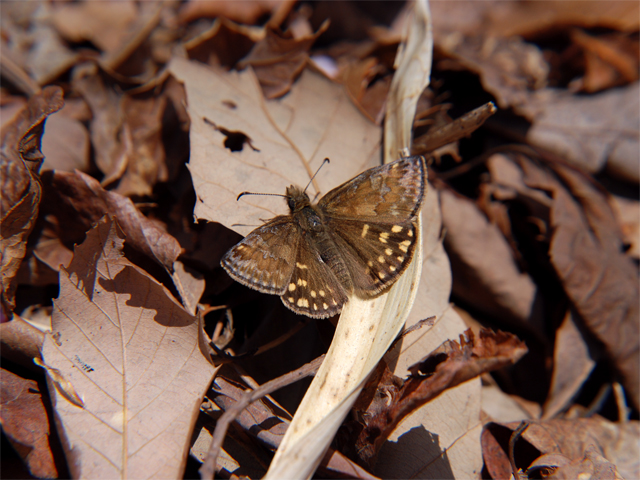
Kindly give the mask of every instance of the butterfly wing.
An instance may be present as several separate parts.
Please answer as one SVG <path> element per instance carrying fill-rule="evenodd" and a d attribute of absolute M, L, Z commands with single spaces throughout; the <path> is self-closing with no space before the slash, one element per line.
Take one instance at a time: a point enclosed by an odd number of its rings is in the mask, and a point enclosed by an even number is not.
<path fill-rule="evenodd" d="M 317 206 L 327 217 L 357 220 L 373 223 L 401 224 L 409 220 L 416 215 L 420 207 L 423 197 L 426 179 L 426 170 L 424 159 L 419 156 L 406 158 L 368 170 L 330 191 L 319 201 Z"/>
<path fill-rule="evenodd" d="M 329 232 L 340 250 L 351 276 L 356 294 L 364 298 L 374 297 L 393 283 L 406 269 L 413 255 L 416 242 L 416 216 L 423 200 L 426 178 L 425 163 L 422 157 L 416 156 L 407 158 L 366 171 L 329 192 L 319 202 L 317 206 L 322 212 Z"/>
<path fill-rule="evenodd" d="M 341 311 L 343 305 L 347 300 L 347 296 L 343 287 L 328 265 L 322 259 L 318 251 L 312 248 L 306 240 L 302 238 L 299 245 L 296 265 L 285 292 L 281 297 L 284 304 L 290 309 L 299 314 L 303 314 L 315 318 L 326 318 L 335 315 Z"/>
<path fill-rule="evenodd" d="M 301 236 L 300 229 L 290 216 L 276 216 L 264 225 L 250 232 L 245 238 L 226 253 L 221 260 L 221 265 L 233 279 L 244 285 L 264 293 L 282 295 L 286 290 L 295 267 L 295 261 L 298 255 L 298 246 Z"/>
<path fill-rule="evenodd" d="M 393 283 L 407 268 L 415 250 L 417 233 L 415 218 L 406 222 L 391 225 L 340 219 L 327 218 L 328 230 L 339 248 L 352 280 L 355 293 L 362 298 L 373 298 Z"/>

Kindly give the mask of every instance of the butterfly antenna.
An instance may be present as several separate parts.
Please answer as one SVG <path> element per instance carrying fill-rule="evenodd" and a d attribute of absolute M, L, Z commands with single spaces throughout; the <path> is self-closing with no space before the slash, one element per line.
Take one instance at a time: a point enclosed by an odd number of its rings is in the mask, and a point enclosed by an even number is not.
<path fill-rule="evenodd" d="M 304 190 L 305 193 L 307 189 L 308 188 L 321 169 L 325 164 L 330 163 L 330 162 L 329 158 L 325 158 L 320 166 L 316 171 L 306 186 Z"/>
<path fill-rule="evenodd" d="M 286 198 L 288 197 L 286 195 L 271 193 L 257 193 L 245 191 L 241 193 L 237 196 L 236 201 L 238 201 L 242 196 L 249 195 L 255 195 L 274 196 L 278 196 Z"/>

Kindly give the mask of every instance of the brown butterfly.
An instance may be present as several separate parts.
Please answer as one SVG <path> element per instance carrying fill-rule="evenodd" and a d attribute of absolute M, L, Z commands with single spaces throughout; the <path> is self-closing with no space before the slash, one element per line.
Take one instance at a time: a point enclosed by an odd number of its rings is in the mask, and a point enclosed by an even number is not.
<path fill-rule="evenodd" d="M 426 179 L 426 169 L 423 157 L 413 156 L 368 170 L 330 191 L 314 206 L 304 191 L 294 185 L 287 187 L 285 195 L 291 214 L 277 216 L 254 230 L 224 255 L 220 263 L 231 277 L 242 284 L 264 293 L 280 295 L 285 306 L 297 313 L 316 318 L 326 318 L 339 313 L 351 294 L 366 299 L 375 297 L 393 284 L 406 269 L 412 258 L 416 244 L 417 215 L 423 199 Z"/>

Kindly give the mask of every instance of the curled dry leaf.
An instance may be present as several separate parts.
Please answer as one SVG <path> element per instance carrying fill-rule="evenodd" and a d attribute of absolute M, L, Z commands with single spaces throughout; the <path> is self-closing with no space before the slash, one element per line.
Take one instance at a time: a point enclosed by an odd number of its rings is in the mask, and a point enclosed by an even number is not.
<path fill-rule="evenodd" d="M 0 373 L 0 421 L 3 433 L 24 461 L 32 475 L 39 478 L 58 478 L 58 472 L 50 445 L 50 427 L 47 414 L 37 382 L 22 378 L 9 371 L 2 369 Z"/>
<path fill-rule="evenodd" d="M 48 379 L 58 393 L 71 404 L 82 409 L 84 406 L 84 401 L 78 394 L 73 386 L 61 371 L 48 365 L 42 361 L 39 357 L 34 357 L 33 363 L 41 367 L 46 371 Z"/>
<path fill-rule="evenodd" d="M 36 220 L 41 196 L 41 189 L 37 177 L 43 158 L 40 148 L 40 142 L 46 117 L 63 106 L 62 90 L 58 87 L 46 87 L 40 94 L 32 97 L 24 108 L 11 123 L 3 127 L 1 135 L 0 165 L 1 193 L 0 228 L 2 235 L 0 241 L 0 270 L 2 281 L 2 305 L 6 314 L 13 309 L 16 284 L 14 279 L 26 251 L 26 240 Z"/>
<path fill-rule="evenodd" d="M 46 365 L 59 371 L 83 400 L 84 408 L 80 409 L 64 398 L 57 389 L 49 389 L 58 418 L 59 435 L 63 438 L 70 470 L 73 477 L 134 478 L 180 477 L 185 464 L 191 431 L 204 393 L 212 377 L 213 368 L 200 351 L 198 340 L 198 321 L 173 300 L 168 290 L 122 256 L 123 239 L 114 221 L 105 218 L 89 232 L 84 243 L 75 249 L 73 262 L 60 273 L 60 297 L 55 301 L 51 334 L 46 336 L 42 352 Z"/>
<path fill-rule="evenodd" d="M 157 224 L 143 215 L 136 207 L 131 200 L 117 193 L 104 190 L 94 178 L 80 172 L 71 173 L 63 172 L 44 172 L 42 178 L 47 203 L 56 207 L 46 212 L 56 216 L 58 220 L 58 236 L 66 244 L 73 244 L 83 240 L 85 232 L 106 213 L 114 216 L 125 233 L 128 244 L 156 261 L 169 271 L 173 271 L 173 264 L 181 251 L 181 247 L 175 238 L 161 229 Z M 60 264 L 50 266 L 57 270 Z"/>
<path fill-rule="evenodd" d="M 264 29 L 256 30 L 233 22 L 224 17 L 218 17 L 209 29 L 185 43 L 184 47 L 189 58 L 216 67 L 232 68 L 239 60 L 247 55 L 255 44 L 264 36 Z"/>
<path fill-rule="evenodd" d="M 388 75 L 369 86 L 376 76 L 386 72 L 388 70 L 375 58 L 369 57 L 358 61 L 348 63 L 345 69 L 342 73 L 342 81 L 351 101 L 358 107 L 361 112 L 365 115 L 373 122 L 380 124 L 385 111 L 385 106 L 392 76 Z"/>
<path fill-rule="evenodd" d="M 3 28 L 2 61 L 3 77 L 19 89 L 31 96 L 39 90 L 39 86 L 46 85 L 56 79 L 67 70 L 80 58 L 79 54 L 72 51 L 64 42 L 51 24 L 51 4 L 36 2 L 28 4 L 18 3 L 3 4 L 2 12 L 3 18 Z"/>
<path fill-rule="evenodd" d="M 526 345 L 513 335 L 503 332 L 492 332 L 482 329 L 477 341 L 470 329 L 460 336 L 460 342 L 448 341 L 432 352 L 421 363 L 413 365 L 410 369 L 412 375 L 392 397 L 391 402 L 387 407 L 367 416 L 366 425 L 356 441 L 356 450 L 363 461 L 367 463 L 374 463 L 376 454 L 382 444 L 393 430 L 411 413 L 445 391 L 482 374 L 517 362 L 527 351 Z"/>
<path fill-rule="evenodd" d="M 78 170 L 86 172 L 90 171 L 90 146 L 89 133 L 81 121 L 64 115 L 60 112 L 51 116 L 47 121 L 42 141 L 42 150 L 45 157 L 42 170 L 56 170 L 71 171 Z"/>
<path fill-rule="evenodd" d="M 293 83 L 308 63 L 309 57 L 308 51 L 315 41 L 329 27 L 329 22 L 325 21 L 315 34 L 309 35 L 299 38 L 294 38 L 290 32 L 284 34 L 274 27 L 267 25 L 265 37 L 256 43 L 248 55 L 239 62 L 238 68 L 242 69 L 251 66 L 261 86 L 264 97 L 268 99 L 273 99 L 281 97 L 289 91 Z"/>
<path fill-rule="evenodd" d="M 606 169 L 609 174 L 638 184 L 640 168 L 640 143 L 637 132 L 640 127 L 640 118 L 637 113 L 640 106 L 640 83 L 635 81 L 622 88 L 609 90 L 593 96 L 577 96 L 566 90 L 554 88 L 545 88 L 549 67 L 539 48 L 518 38 L 505 39 L 486 36 L 468 36 L 449 43 L 445 42 L 440 45 L 441 49 L 454 61 L 465 68 L 478 73 L 485 89 L 496 97 L 496 101 L 501 108 L 513 108 L 516 113 L 525 117 L 533 124 L 526 134 L 527 141 L 533 145 L 547 149 L 592 172 L 598 172 Z"/>

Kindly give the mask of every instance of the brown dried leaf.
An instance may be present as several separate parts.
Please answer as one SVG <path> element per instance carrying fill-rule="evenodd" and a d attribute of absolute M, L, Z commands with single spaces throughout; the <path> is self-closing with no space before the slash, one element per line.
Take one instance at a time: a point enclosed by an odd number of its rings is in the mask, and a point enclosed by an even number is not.
<path fill-rule="evenodd" d="M 616 32 L 614 35 L 604 35 L 597 37 L 589 35 L 576 29 L 572 34 L 572 41 L 584 50 L 585 70 L 584 77 L 580 80 L 581 90 L 591 93 L 630 83 L 638 80 L 639 57 L 640 53 L 637 41 L 633 41 L 628 37 Z"/>
<path fill-rule="evenodd" d="M 42 151 L 45 157 L 42 170 L 59 170 L 71 172 L 75 170 L 86 172 L 90 171 L 90 144 L 89 133 L 82 122 L 65 115 L 61 112 L 51 115 L 46 124 L 42 141 Z"/>
<path fill-rule="evenodd" d="M 247 55 L 258 40 L 263 37 L 254 31 L 224 18 L 218 18 L 209 29 L 192 39 L 186 42 L 184 46 L 189 58 L 216 67 L 232 68 L 239 60 Z"/>
<path fill-rule="evenodd" d="M 613 423 L 603 418 L 596 416 L 591 418 L 583 418 L 570 420 L 558 419 L 543 421 L 530 421 L 528 426 L 516 444 L 516 466 L 524 470 L 528 465 L 518 465 L 519 458 L 524 462 L 527 455 L 532 453 L 531 446 L 543 455 L 558 454 L 565 456 L 570 461 L 582 461 L 585 457 L 590 458 L 589 452 L 595 447 L 595 451 L 614 465 L 623 478 L 637 478 L 640 473 L 637 457 L 637 452 L 640 445 L 640 423 L 636 421 L 620 424 Z M 505 478 L 497 476 L 499 465 L 508 465 L 508 442 L 511 431 L 518 427 L 518 423 L 500 424 L 491 423 L 486 425 L 482 440 L 492 453 L 491 457 L 485 457 L 485 463 L 493 478 Z M 578 478 L 571 476 L 562 478 Z"/>
<path fill-rule="evenodd" d="M 164 95 L 154 95 L 146 94 L 134 96 L 120 93 L 113 87 L 106 84 L 94 65 L 75 76 L 74 86 L 82 95 L 93 113 L 93 119 L 91 123 L 91 139 L 96 155 L 96 164 L 105 176 L 101 183 L 104 187 L 118 181 L 115 191 L 126 196 L 139 196 L 150 195 L 153 187 L 157 182 L 166 181 L 168 177 L 162 140 L 162 121 L 167 101 Z"/>
<path fill-rule="evenodd" d="M 85 41 L 90 41 L 101 50 L 108 52 L 116 50 L 126 39 L 129 34 L 129 30 L 135 22 L 138 14 L 135 1 L 126 0 L 113 3 L 86 1 L 71 3 L 54 4 L 53 23 L 62 36 L 71 41 L 77 43 Z"/>
<path fill-rule="evenodd" d="M 38 91 L 38 85 L 45 85 L 50 83 L 71 67 L 78 60 L 79 55 L 71 51 L 51 25 L 51 4 L 33 2 L 29 5 L 17 1 L 2 5 L 3 23 L 2 59 L 3 67 L 3 75 L 15 85 L 30 95 Z"/>
<path fill-rule="evenodd" d="M 637 409 L 640 404 L 640 315 L 637 297 L 640 288 L 636 268 L 628 257 L 622 253 L 622 238 L 612 210 L 604 193 L 584 175 L 566 166 L 552 163 L 553 174 L 536 166 L 532 162 L 521 159 L 520 166 L 524 172 L 524 181 L 530 187 L 549 192 L 552 197 L 550 260 L 564 286 L 565 291 L 587 326 L 604 344 L 609 355 L 622 375 L 631 400 Z"/>
<path fill-rule="evenodd" d="M 615 465 L 610 462 L 600 454 L 595 446 L 591 445 L 586 449 L 584 458 L 559 467 L 548 479 L 587 478 L 597 480 L 623 480 L 623 478 L 619 473 Z"/>
<path fill-rule="evenodd" d="M 453 341 L 447 341 L 439 348 L 430 353 L 422 363 L 414 365 L 411 369 L 412 376 L 406 381 L 390 405 L 371 415 L 356 443 L 356 450 L 362 460 L 368 463 L 372 461 L 383 442 L 401 421 L 410 413 L 445 391 L 482 374 L 517 362 L 527 351 L 526 345 L 513 335 L 503 332 L 493 332 L 482 330 L 477 341 L 469 329 L 465 334 L 460 336 L 460 343 Z"/>
<path fill-rule="evenodd" d="M 2 357 L 29 367 L 32 367 L 32 360 L 40 355 L 40 351 L 44 338 L 44 334 L 39 330 L 15 314 L 11 321 L 0 323 L 0 344 L 2 348 Z"/>
<path fill-rule="evenodd" d="M 497 226 L 489 222 L 485 216 L 473 202 L 455 194 L 448 190 L 444 189 L 439 192 L 443 218 L 443 225 L 447 232 L 445 243 L 453 269 L 458 274 L 453 277 L 453 293 L 484 312 L 497 318 L 509 319 L 521 327 L 529 323 L 531 328 L 540 327 L 536 309 L 537 286 L 528 274 L 521 271 L 513 256 L 510 246 Z"/>
<path fill-rule="evenodd" d="M 56 207 L 46 210 L 49 214 L 57 216 L 58 222 L 56 226 L 57 236 L 66 245 L 82 242 L 86 231 L 106 214 L 114 215 L 127 237 L 127 244 L 150 257 L 171 272 L 175 261 L 181 251 L 181 247 L 175 238 L 166 232 L 157 224 L 143 215 L 136 207 L 131 200 L 121 195 L 104 190 L 94 178 L 80 172 L 71 173 L 63 172 L 44 172 L 42 178 L 47 204 Z M 60 264 L 50 266 L 57 270 Z"/>
<path fill-rule="evenodd" d="M 261 86 L 265 98 L 270 99 L 278 98 L 289 92 L 293 83 L 308 63 L 309 57 L 308 51 L 316 40 L 329 27 L 329 22 L 325 21 L 315 34 L 305 36 L 301 38 L 294 38 L 291 32 L 283 33 L 278 29 L 268 25 L 266 29 L 266 34 L 264 38 L 256 43 L 247 56 L 238 63 L 238 70 L 251 66 Z"/>
<path fill-rule="evenodd" d="M 37 382 L 22 378 L 4 369 L 0 369 L 0 420 L 3 432 L 28 467 L 31 474 L 39 478 L 58 478 L 58 473 L 49 441 L 50 428 L 47 414 Z"/>
<path fill-rule="evenodd" d="M 530 99 L 529 103 L 520 110 L 533 120 L 533 124 L 527 132 L 526 138 L 529 143 L 551 151 L 590 172 L 599 172 L 604 170 L 611 175 L 633 183 L 640 183 L 640 140 L 637 135 L 640 128 L 640 83 L 636 82 L 624 87 L 610 90 L 591 96 L 575 96 L 565 92 L 548 89 L 540 92 Z"/>
<path fill-rule="evenodd" d="M 26 106 L 14 120 L 3 128 L 1 135 L 0 168 L 1 190 L 0 227 L 2 234 L 0 242 L 0 269 L 2 280 L 2 304 L 7 313 L 13 309 L 14 296 L 16 285 L 14 279 L 26 251 L 26 240 L 34 224 L 38 211 L 41 194 L 41 189 L 37 177 L 43 158 L 40 148 L 40 141 L 46 117 L 61 108 L 63 103 L 62 90 L 54 86 L 46 88 L 39 94 L 31 98 Z"/>
<path fill-rule="evenodd" d="M 122 257 L 122 238 L 114 221 L 104 220 L 88 233 L 85 243 L 75 248 L 74 259 L 67 270 L 61 270 L 60 295 L 55 304 L 52 320 L 53 334 L 46 336 L 42 354 L 47 365 L 58 370 L 83 400 L 83 409 L 70 403 L 55 389 L 49 388 L 59 421 L 59 432 L 63 439 L 72 476 L 104 478 L 154 478 L 160 474 L 170 477 L 180 476 L 186 460 L 190 435 L 204 393 L 212 377 L 213 369 L 198 348 L 198 321 L 174 301 L 167 289 Z"/>
<path fill-rule="evenodd" d="M 445 40 L 443 36 L 454 34 L 474 34 L 480 31 L 491 32 L 492 35 L 501 37 L 518 36 L 528 37 L 537 33 L 573 25 L 586 28 L 602 27 L 629 32 L 637 31 L 640 25 L 639 9 L 636 2 L 620 1 L 594 2 L 588 3 L 580 1 L 552 0 L 541 2 L 529 2 L 493 0 L 478 2 L 434 2 L 432 6 L 434 18 L 435 36 L 437 44 Z"/>
<path fill-rule="evenodd" d="M 545 86 L 549 71 L 549 67 L 539 48 L 517 37 L 504 39 L 486 35 L 466 36 L 454 43 L 441 45 L 442 52 L 452 60 L 444 60 L 440 66 L 445 67 L 449 62 L 453 62 L 456 68 L 463 67 L 479 74 L 483 87 L 496 97 L 496 102 L 501 109 L 511 107 L 520 113 L 520 109 L 526 108 L 530 100 L 529 90 L 537 90 Z"/>
<path fill-rule="evenodd" d="M 196 0 L 191 0 L 182 6 L 179 16 L 182 23 L 188 23 L 200 18 L 207 18 L 224 17 L 235 22 L 251 25 L 255 23 L 259 17 L 265 14 L 272 13 L 279 5 L 283 3 L 283 0 L 250 0 L 240 3 L 223 0 L 216 0 L 204 2 Z"/>
<path fill-rule="evenodd" d="M 171 73 L 185 84 L 191 120 L 191 153 L 189 167 L 197 197 L 194 213 L 196 217 L 219 222 L 241 234 L 246 234 L 266 219 L 284 211 L 285 205 L 280 197 L 247 197 L 236 203 L 236 196 L 243 191 L 281 193 L 288 184 L 306 185 L 325 157 L 329 157 L 333 163 L 320 171 L 309 190 L 312 197 L 313 190 L 325 192 L 375 164 L 379 156 L 380 129 L 366 120 L 348 100 L 341 87 L 306 69 L 284 99 L 265 101 L 252 71 L 230 72 L 214 71 L 195 62 L 175 58 L 170 65 Z"/>
<path fill-rule="evenodd" d="M 375 58 L 369 57 L 364 59 L 349 63 L 342 73 L 342 81 L 351 100 L 358 108 L 363 113 L 373 122 L 380 124 L 383 116 L 387 97 L 391 81 L 391 76 L 387 76 L 382 80 L 377 81 L 370 87 L 369 85 L 376 75 L 386 72 L 386 68 Z"/>
<path fill-rule="evenodd" d="M 544 413 L 543 418 L 552 418 L 569 405 L 591 373 L 596 363 L 591 354 L 587 341 L 580 332 L 572 311 L 568 311 L 561 325 L 556 331 L 554 354 L 554 367 L 551 385 L 544 407 Z"/>
<path fill-rule="evenodd" d="M 527 118 L 533 124 L 526 134 L 527 142 L 551 151 L 591 172 L 597 172 L 606 169 L 610 174 L 635 183 L 640 182 L 640 144 L 637 133 L 640 128 L 640 92 L 640 85 L 637 81 L 625 87 L 590 96 L 577 96 L 565 90 L 545 88 L 549 67 L 538 47 L 517 38 L 504 39 L 486 36 L 470 36 L 460 39 L 458 35 L 454 41 L 441 43 L 440 48 L 451 60 L 443 60 L 440 65 L 444 68 L 447 62 L 454 62 L 455 68 L 463 67 L 479 74 L 484 88 L 494 96 L 499 106 L 503 108 L 513 108 L 515 112 Z"/>

